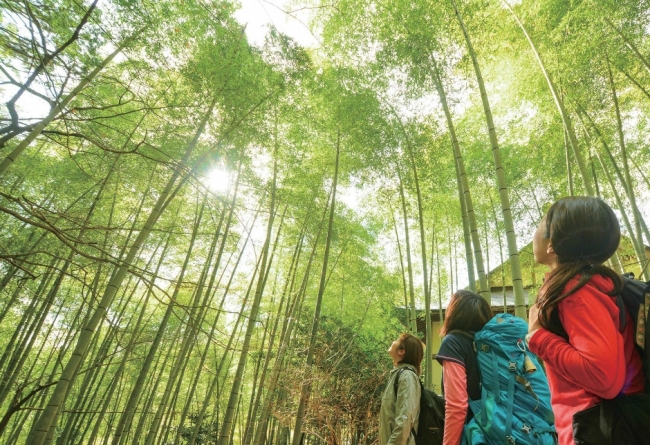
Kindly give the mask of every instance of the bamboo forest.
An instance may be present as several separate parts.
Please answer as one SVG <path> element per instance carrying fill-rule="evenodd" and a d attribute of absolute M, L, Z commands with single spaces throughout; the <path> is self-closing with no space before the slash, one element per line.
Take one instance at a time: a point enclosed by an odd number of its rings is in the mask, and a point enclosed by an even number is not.
<path fill-rule="evenodd" d="M 564 195 L 599 196 L 612 206 L 620 220 L 623 241 L 608 265 L 650 281 L 650 1 L 639 0 L 247 0 L 248 12 L 266 19 L 262 37 L 234 0 L 0 0 L 0 444 L 370 445 L 377 442 L 379 406 L 392 363 L 386 349 L 403 332 L 413 332 L 427 344 L 422 376 L 425 386 L 440 391 L 441 366 L 434 359 L 449 297 L 458 289 L 469 288 L 489 300 L 495 313 L 506 310 L 525 319 L 546 272 L 533 261 L 531 237 L 548 205 Z M 305 40 L 291 35 L 289 28 L 300 28 Z"/>

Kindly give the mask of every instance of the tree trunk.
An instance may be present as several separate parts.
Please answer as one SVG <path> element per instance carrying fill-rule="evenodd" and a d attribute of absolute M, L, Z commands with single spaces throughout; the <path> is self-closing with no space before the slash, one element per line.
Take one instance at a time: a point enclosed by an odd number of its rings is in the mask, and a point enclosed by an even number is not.
<path fill-rule="evenodd" d="M 296 307 L 303 302 L 304 296 L 306 292 L 308 281 L 311 276 L 311 269 L 316 253 L 325 219 L 327 208 L 326 207 L 316 236 L 299 291 L 297 292 L 292 304 L 288 305 L 286 314 L 280 339 L 280 344 L 269 384 L 260 415 L 259 424 L 254 436 L 253 445 L 261 445 L 263 435 L 266 429 L 272 406 L 274 393 L 282 370 L 284 358 L 288 347 L 291 342 L 293 329 L 296 317 L 295 313 L 301 311 L 296 311 Z M 290 292 L 293 288 L 293 283 L 289 286 Z M 306 227 L 307 221 L 304 222 Z"/>
<path fill-rule="evenodd" d="M 474 265 L 474 256 L 472 250 L 471 232 L 466 202 L 464 198 L 464 191 L 461 180 L 460 171 L 457 163 L 455 163 L 458 191 L 463 227 L 463 235 L 466 258 L 465 260 L 468 273 L 468 286 L 470 291 L 476 293 L 476 281 Z"/>
<path fill-rule="evenodd" d="M 621 115 L 616 91 L 608 56 L 606 58 L 608 73 L 615 110 L 617 126 L 617 131 L 619 139 L 625 181 L 623 183 L 627 192 L 631 207 L 633 219 L 635 224 L 635 231 L 631 232 L 631 237 L 636 239 L 641 255 L 640 260 L 642 261 L 640 266 L 643 271 L 643 275 L 646 281 L 650 280 L 650 270 L 645 266 L 648 261 L 645 252 L 641 226 L 641 221 L 642 217 L 637 206 L 633 182 L 630 174 L 627 154 L 627 150 L 624 138 Z M 649 244 L 650 242 L 650 234 L 646 234 Z"/>
<path fill-rule="evenodd" d="M 439 310 L 439 322 L 441 326 L 444 320 L 442 302 L 442 280 L 440 268 L 441 260 L 440 262 L 439 247 L 436 237 L 437 233 L 434 225 L 433 232 L 433 241 L 437 262 L 436 260 L 437 270 L 438 296 Z M 427 352 L 432 354 L 432 351 Z"/>
<path fill-rule="evenodd" d="M 248 300 L 249 292 L 247 292 L 245 299 L 229 340 L 224 353 L 224 357 L 219 363 L 216 374 L 210 383 L 209 388 L 204 398 L 202 406 L 197 417 L 193 431 L 189 441 L 187 445 L 193 445 L 197 436 L 211 398 L 218 384 L 222 368 L 225 361 L 225 358 L 236 335 L 238 326 L 243 317 L 243 313 Z M 223 307 L 227 295 L 228 295 L 233 280 L 248 243 L 252 229 L 259 213 L 259 208 L 253 220 L 250 230 L 245 231 L 248 233 L 243 245 L 239 251 L 239 255 L 234 265 L 228 282 L 223 293 L 222 299 L 218 307 Z M 230 207 L 227 227 L 229 227 L 232 218 L 236 200 L 240 176 L 238 173 L 238 177 Z M 212 332 L 216 329 L 217 323 L 220 317 L 220 310 L 216 315 L 213 323 Z M 253 280 L 257 271 L 258 265 L 256 265 L 256 269 L 251 279 Z M 209 345 L 206 345 L 206 354 Z"/>
<path fill-rule="evenodd" d="M 160 423 L 162 419 L 163 413 L 167 406 L 172 388 L 176 382 L 177 377 L 179 373 L 186 366 L 187 362 L 186 358 L 189 353 L 191 344 L 194 336 L 196 319 L 199 318 L 198 311 L 201 306 L 206 307 L 200 304 L 201 293 L 199 287 L 196 291 L 191 304 L 191 309 L 186 319 L 187 325 L 181 343 L 178 355 L 168 375 L 164 393 L 158 405 L 156 413 L 150 426 L 149 432 L 145 440 L 145 445 L 152 445 L 156 436 L 160 429 Z M 206 202 L 206 198 L 204 198 L 193 225 L 193 229 L 184 263 L 180 271 L 177 289 L 182 285 L 184 277 L 187 271 L 187 267 L 192 254 L 197 235 L 202 220 Z"/>
<path fill-rule="evenodd" d="M 593 188 L 588 173 L 585 163 L 581 154 L 579 148 L 573 125 L 564 105 L 564 102 L 560 96 L 548 72 L 534 43 L 517 15 L 507 2 L 503 0 L 517 22 L 529 43 L 548 85 L 559 111 L 572 148 L 582 177 L 587 196 L 594 196 Z"/>
<path fill-rule="evenodd" d="M 243 344 L 241 350 L 239 361 L 235 374 L 224 418 L 222 422 L 219 437 L 218 445 L 228 445 L 230 440 L 230 435 L 233 428 L 235 416 L 235 410 L 238 403 L 244 369 L 247 359 L 252 334 L 258 321 L 258 315 L 260 303 L 264 288 L 265 280 L 265 275 L 275 210 L 277 167 L 277 145 L 275 151 L 273 180 L 272 185 L 270 209 L 266 237 L 262 250 L 260 271 L 257 285 Z"/>
<path fill-rule="evenodd" d="M 411 314 L 412 322 L 415 326 L 417 320 L 415 308 L 415 300 L 413 278 L 413 271 L 411 258 L 410 239 L 406 203 L 400 166 L 395 166 L 398 174 L 400 195 L 402 206 L 402 211 L 404 223 L 406 249 L 407 267 L 409 292 L 409 296 L 411 308 Z M 415 327 L 413 332 L 417 332 L 417 327 Z"/>
<path fill-rule="evenodd" d="M 626 190 L 626 183 L 620 168 L 617 163 L 613 155 L 602 134 L 589 115 L 579 105 L 578 107 L 579 112 L 577 116 L 581 119 L 581 123 L 584 128 L 586 134 L 590 138 L 588 129 L 583 121 L 582 122 L 581 114 L 585 116 L 589 121 L 592 127 L 596 132 L 603 147 L 608 156 L 613 167 L 622 185 Z M 645 255 L 642 247 L 638 243 L 637 238 L 633 236 L 634 231 L 624 208 L 617 188 L 615 187 L 612 178 L 607 178 L 611 186 L 625 225 L 628 231 L 632 236 L 630 236 L 630 240 L 634 248 L 639 264 L 643 264 L 644 256 Z M 608 172 L 598 150 L 594 149 L 594 151 L 598 158 L 605 173 L 608 174 Z"/>
<path fill-rule="evenodd" d="M 501 156 L 486 90 L 481 73 L 477 58 L 468 33 L 454 0 L 451 0 L 453 6 L 466 41 L 475 71 L 483 104 L 495 165 L 497 182 L 506 232 L 506 236 L 510 260 L 511 270 L 515 299 L 515 315 L 527 320 L 527 303 L 525 300 L 519 257 L 510 204 L 506 182 L 504 168 L 501 160 Z"/>
<path fill-rule="evenodd" d="M 621 202 L 620 197 L 609 172 L 606 167 L 602 159 L 600 152 L 592 145 L 593 152 L 595 153 L 598 160 L 609 184 L 612 189 L 616 201 L 622 217 L 624 221 L 624 225 L 630 230 L 631 226 Z M 622 266 L 617 252 L 615 252 L 612 258 L 612 262 L 617 266 L 616 270 L 620 273 L 624 273 L 623 266 Z M 587 140 L 591 143 L 593 142 L 592 138 L 579 113 L 578 112 L 578 117 L 585 133 Z M 637 253 L 636 245 L 633 240 L 631 240 L 636 253 Z M 605 141 L 601 139 L 601 142 L 606 145 Z"/>
<path fill-rule="evenodd" d="M 490 193 L 488 193 L 491 208 L 495 226 L 495 231 L 497 238 L 499 250 L 500 260 L 501 282 L 502 287 L 503 303 L 503 307 L 504 313 L 507 313 L 507 298 L 506 291 L 505 268 L 505 263 L 503 255 L 503 246 L 502 239 L 500 233 L 499 224 L 496 206 L 494 204 L 492 197 Z M 487 232 L 487 226 L 486 228 L 486 234 Z"/>
<path fill-rule="evenodd" d="M 331 242 L 336 200 L 336 192 L 338 180 L 340 145 L 340 132 L 337 133 L 336 150 L 335 169 L 332 188 L 332 194 L 329 218 L 328 229 L 325 245 L 325 249 L 320 281 L 316 302 L 308 351 L 307 352 L 306 369 L 301 392 L 299 404 L 296 413 L 296 422 L 294 430 L 293 445 L 300 445 L 300 441 L 302 434 L 302 425 L 308 398 L 309 398 L 311 382 L 311 368 L 313 364 L 314 351 L 320 318 L 320 311 L 326 282 L 328 261 Z"/>
<path fill-rule="evenodd" d="M 490 291 L 481 249 L 477 222 L 463 158 L 445 93 L 443 87 L 439 68 L 435 59 L 431 59 L 433 66 L 432 74 L 443 109 L 446 118 L 447 126 L 451 141 L 453 153 L 455 160 L 455 166 L 459 191 L 459 200 L 461 204 L 461 212 L 464 212 L 467 216 L 471 238 L 474 248 L 474 252 L 473 257 L 476 262 L 476 270 L 479 276 L 479 290 L 482 297 L 490 303 Z M 468 271 L 473 268 L 470 264 L 472 258 L 471 247 L 468 243 L 467 230 L 464 224 L 465 241 L 468 267 Z M 470 290 L 476 291 L 475 279 L 472 272 L 470 276 Z"/>
<path fill-rule="evenodd" d="M 404 320 L 404 325 L 413 335 L 417 335 L 416 319 L 410 312 L 415 312 L 415 308 L 409 302 L 409 297 L 407 289 L 407 283 L 406 272 L 404 268 L 403 256 L 401 246 L 398 227 L 394 215 L 394 213 L 391 206 L 391 215 L 396 238 L 398 252 L 400 271 L 404 301 L 404 311 L 405 315 Z"/>
<path fill-rule="evenodd" d="M 20 155 L 42 132 L 76 96 L 126 47 L 142 33 L 145 29 L 141 29 L 125 40 L 94 69 L 85 77 L 80 82 L 70 93 L 55 104 L 48 115 L 32 129 L 25 139 L 18 143 L 11 153 L 0 163 L 0 178 L 5 171 Z M 38 435 L 34 440 L 40 440 Z"/>
<path fill-rule="evenodd" d="M 568 139 L 568 135 L 566 129 L 563 131 L 564 136 L 565 154 L 566 160 L 567 180 L 569 191 L 569 196 L 574 196 L 574 188 L 572 171 L 571 166 L 570 153 Z"/>
<path fill-rule="evenodd" d="M 255 399 L 251 400 L 252 404 L 251 416 L 246 427 L 246 433 L 243 441 L 243 445 L 249 445 L 253 439 L 256 425 L 258 424 L 258 413 L 261 403 L 262 395 L 265 385 L 271 358 L 273 354 L 273 348 L 279 324 L 281 312 L 286 299 L 286 284 L 283 293 L 282 291 L 281 299 L 270 335 L 269 343 L 261 373 L 259 382 L 256 386 L 257 390 L 255 395 Z M 287 207 L 286 205 L 282 217 L 283 222 L 286 214 Z M 275 244 L 278 244 L 280 231 L 278 231 Z M 263 346 L 260 352 L 264 352 Z"/>
<path fill-rule="evenodd" d="M 404 136 L 406 149 L 407 149 L 413 172 L 416 191 L 418 210 L 418 219 L 420 232 L 421 254 L 423 269 L 423 281 L 425 305 L 426 338 L 425 343 L 431 345 L 431 328 L 430 299 L 431 295 L 428 283 L 428 277 L 429 273 L 427 264 L 426 249 L 426 240 L 424 227 L 423 206 L 415 158 L 409 138 L 400 117 L 389 103 L 387 103 L 395 117 L 400 128 Z M 431 389 L 432 381 L 432 373 L 433 361 L 431 353 L 425 356 L 425 368 L 427 371 L 425 375 L 425 386 Z"/>
<path fill-rule="evenodd" d="M 423 206 L 416 165 L 412 147 L 405 133 L 407 151 L 408 151 L 412 166 L 418 207 L 418 217 L 420 233 L 421 254 L 423 271 L 423 280 L 425 303 L 426 345 L 433 345 L 433 337 L 431 319 L 431 295 L 428 283 L 428 277 L 429 273 L 426 254 L 426 239 L 424 227 Z M 433 381 L 432 379 L 433 375 L 433 354 L 427 353 L 425 357 L 426 374 L 425 375 L 425 386 L 432 389 Z"/>
<path fill-rule="evenodd" d="M 613 24 L 609 18 L 605 16 L 603 18 L 606 23 L 618 34 L 625 43 L 634 53 L 637 57 L 642 63 L 646 70 L 650 73 L 650 64 L 647 59 L 643 56 L 634 44 Z"/>
<path fill-rule="evenodd" d="M 218 311 L 214 318 L 210 331 L 207 336 L 206 340 L 206 344 L 201 356 L 200 362 L 196 368 L 199 372 L 195 372 L 194 378 L 188 394 L 186 398 L 184 407 L 179 421 L 174 443 L 175 444 L 179 443 L 181 434 L 197 387 L 201 376 L 200 370 L 204 369 L 204 366 L 219 319 L 220 311 Z M 226 227 L 224 234 L 221 235 L 221 227 L 226 212 L 222 212 L 220 219 L 211 244 L 209 250 L 197 287 L 197 292 L 201 293 L 206 284 L 205 282 L 208 277 L 210 266 L 213 260 L 217 243 L 220 237 L 227 237 L 229 227 Z M 219 262 L 215 262 L 205 293 L 207 295 L 213 295 L 213 287 L 219 265 Z M 179 387 L 183 379 L 179 379 Z M 203 319 L 198 324 L 200 327 Z M 218 307 L 223 307 L 223 303 Z M 204 311 L 203 317 L 206 317 Z M 213 301 L 211 296 L 210 301 Z"/>

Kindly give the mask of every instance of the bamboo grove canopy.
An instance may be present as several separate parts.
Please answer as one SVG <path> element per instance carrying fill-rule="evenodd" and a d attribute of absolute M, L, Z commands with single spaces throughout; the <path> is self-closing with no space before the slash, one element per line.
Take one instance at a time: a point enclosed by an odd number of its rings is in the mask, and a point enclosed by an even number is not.
<path fill-rule="evenodd" d="M 524 318 L 545 273 L 532 259 L 530 238 L 548 203 L 567 195 L 602 196 L 619 214 L 624 240 L 610 266 L 650 278 L 647 265 L 650 241 L 650 3 L 628 0 L 369 0 L 246 2 L 255 15 L 273 9 L 310 36 L 309 43 L 291 37 L 283 21 L 265 28 L 264 37 L 255 41 L 237 2 L 226 0 L 2 0 L 0 4 L 0 291 L 0 444 L 210 444 L 227 445 L 372 444 L 377 438 L 377 411 L 390 362 L 386 349 L 401 331 L 418 333 L 429 346 L 424 365 L 425 385 L 435 387 L 437 327 L 452 292 L 467 287 Z"/>

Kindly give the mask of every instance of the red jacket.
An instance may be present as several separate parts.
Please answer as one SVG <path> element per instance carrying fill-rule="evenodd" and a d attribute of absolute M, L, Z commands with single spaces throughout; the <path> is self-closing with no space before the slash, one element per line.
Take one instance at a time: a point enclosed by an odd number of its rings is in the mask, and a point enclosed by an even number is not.
<path fill-rule="evenodd" d="M 529 343 L 529 348 L 545 362 L 551 393 L 551 398 L 560 445 L 574 445 L 571 422 L 573 414 L 597 404 L 603 398 L 612 399 L 621 393 L 628 394 L 638 393 L 644 391 L 644 379 L 641 359 L 634 346 L 633 321 L 628 312 L 626 328 L 623 334 L 619 333 L 619 311 L 615 298 L 604 294 L 614 288 L 610 278 L 597 275 L 578 291 L 561 301 L 558 306 L 560 319 L 569 337 L 569 342 L 543 328 L 535 332 Z M 566 291 L 578 282 L 576 278 L 567 284 Z"/>

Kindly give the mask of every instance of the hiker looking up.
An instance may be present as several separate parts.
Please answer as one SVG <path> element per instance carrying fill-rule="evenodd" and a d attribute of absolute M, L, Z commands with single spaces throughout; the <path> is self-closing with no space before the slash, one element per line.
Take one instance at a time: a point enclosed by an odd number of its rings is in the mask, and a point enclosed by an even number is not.
<path fill-rule="evenodd" d="M 382 397 L 379 421 L 379 445 L 414 445 L 417 431 L 420 406 L 421 387 L 419 379 L 420 367 L 424 352 L 422 342 L 415 336 L 404 333 L 389 346 L 388 352 L 393 361 L 394 369 L 391 371 L 387 386 Z M 395 382 L 397 378 L 397 390 L 395 390 Z"/>
<path fill-rule="evenodd" d="M 633 329 L 634 323 L 628 312 L 626 327 L 621 335 L 619 331 L 619 309 L 616 298 L 623 288 L 621 277 L 614 271 L 602 264 L 615 253 L 620 241 L 620 230 L 617 218 L 611 208 L 601 199 L 590 197 L 566 197 L 554 203 L 542 219 L 533 237 L 534 260 L 550 269 L 529 313 L 529 333 L 527 337 L 529 349 L 545 362 L 551 394 L 552 405 L 560 445 L 574 445 L 572 418 L 578 412 L 597 405 L 603 399 L 611 399 L 620 394 L 635 394 L 644 391 L 644 379 L 641 360 L 634 346 Z"/>
<path fill-rule="evenodd" d="M 464 425 L 472 419 L 473 413 L 468 408 L 468 399 L 475 400 L 481 400 L 480 376 L 472 335 L 483 328 L 486 323 L 492 318 L 492 311 L 487 301 L 480 296 L 468 290 L 459 290 L 453 295 L 446 311 L 446 315 L 440 333 L 444 337 L 436 358 L 443 368 L 443 384 L 445 400 L 445 424 L 443 440 L 443 445 L 460 445 Z"/>

